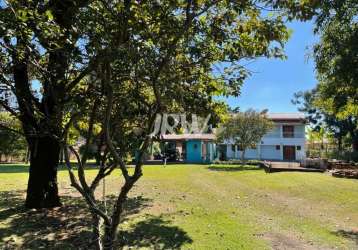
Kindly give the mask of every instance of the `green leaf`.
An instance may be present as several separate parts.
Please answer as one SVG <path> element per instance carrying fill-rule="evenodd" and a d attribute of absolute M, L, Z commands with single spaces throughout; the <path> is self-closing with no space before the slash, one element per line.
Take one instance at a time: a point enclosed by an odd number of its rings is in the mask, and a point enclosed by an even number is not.
<path fill-rule="evenodd" d="M 52 21 L 54 18 L 53 14 L 52 14 L 51 10 L 46 10 L 45 15 L 47 16 L 48 20 Z"/>

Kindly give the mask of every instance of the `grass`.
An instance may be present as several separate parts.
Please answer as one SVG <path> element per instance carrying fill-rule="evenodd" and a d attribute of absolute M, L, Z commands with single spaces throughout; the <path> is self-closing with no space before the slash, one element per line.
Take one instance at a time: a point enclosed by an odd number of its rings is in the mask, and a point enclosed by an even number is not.
<path fill-rule="evenodd" d="M 318 249 L 358 249 L 358 182 L 354 180 L 334 178 L 327 174 L 290 172 L 269 174 L 253 166 L 219 165 L 169 165 L 165 166 L 144 166 L 144 175 L 131 193 L 126 208 L 126 218 L 122 225 L 120 239 L 127 244 L 128 248 L 161 249 Z M 86 246 L 90 240 L 89 224 L 90 218 L 85 205 L 69 185 L 67 172 L 63 168 L 59 172 L 59 188 L 66 206 L 50 211 L 27 211 L 22 208 L 23 198 L 27 180 L 27 167 L 23 165 L 0 165 L 0 248 L 26 248 L 77 249 Z M 118 171 L 106 179 L 106 188 L 107 202 L 111 203 L 120 185 L 121 177 Z M 89 179 L 93 178 L 96 172 L 93 168 L 86 171 Z M 102 185 L 97 195 L 102 200 Z"/>

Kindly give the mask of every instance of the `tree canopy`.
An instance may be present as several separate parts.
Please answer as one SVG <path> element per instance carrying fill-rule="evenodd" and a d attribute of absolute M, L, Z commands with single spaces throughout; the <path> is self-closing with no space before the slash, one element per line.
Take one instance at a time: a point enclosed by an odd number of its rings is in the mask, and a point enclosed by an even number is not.
<path fill-rule="evenodd" d="M 321 1 L 319 10 L 317 14 L 315 32 L 320 38 L 319 42 L 313 48 L 313 56 L 315 61 L 317 85 L 313 90 L 297 93 L 295 97 L 294 103 L 300 105 L 300 110 L 306 113 L 309 119 L 317 131 L 324 125 L 330 130 L 341 146 L 343 137 L 348 136 L 355 152 L 358 150 L 358 129 L 357 125 L 358 109 L 358 97 L 357 93 L 358 85 L 358 42 L 358 24 L 357 20 L 358 14 L 358 5 L 357 1 L 347 0 L 349 1 Z"/>
<path fill-rule="evenodd" d="M 317 75 L 319 83 L 317 89 L 320 98 L 316 102 L 317 106 L 324 107 L 327 112 L 331 114 L 336 114 L 338 118 L 344 119 L 349 116 L 358 116 L 358 97 L 357 93 L 358 85 L 358 46 L 357 42 L 358 38 L 358 24 L 357 20 L 358 14 L 358 3 L 355 1 L 342 1 L 338 3 L 331 3 L 325 7 L 331 9 L 331 14 L 321 18 L 321 22 L 317 26 L 317 32 L 320 36 L 320 41 L 314 48 L 314 57 L 316 65 Z"/>

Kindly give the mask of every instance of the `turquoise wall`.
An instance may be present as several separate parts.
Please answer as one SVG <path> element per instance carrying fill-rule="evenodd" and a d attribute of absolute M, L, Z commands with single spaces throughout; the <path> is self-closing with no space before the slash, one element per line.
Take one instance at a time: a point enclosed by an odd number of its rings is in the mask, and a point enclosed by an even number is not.
<path fill-rule="evenodd" d="M 205 143 L 200 140 L 188 140 L 186 143 L 186 161 L 189 163 L 211 163 L 214 159 L 215 150 L 214 145 L 211 141 L 206 144 L 206 153 L 207 153 L 205 157 L 203 157 L 202 153 L 202 144 Z M 203 159 L 206 158 L 205 160 Z"/>
<path fill-rule="evenodd" d="M 188 140 L 186 143 L 186 161 L 190 163 L 202 163 L 201 147 L 202 142 L 199 140 Z"/>

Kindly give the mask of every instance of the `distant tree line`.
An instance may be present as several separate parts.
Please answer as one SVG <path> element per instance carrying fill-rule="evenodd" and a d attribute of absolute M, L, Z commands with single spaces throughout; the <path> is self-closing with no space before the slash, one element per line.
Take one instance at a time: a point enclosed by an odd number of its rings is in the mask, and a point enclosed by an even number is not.
<path fill-rule="evenodd" d="M 0 162 L 24 161 L 27 161 L 28 147 L 25 138 L 21 132 L 21 125 L 18 120 L 13 117 L 5 111 L 0 112 Z"/>

